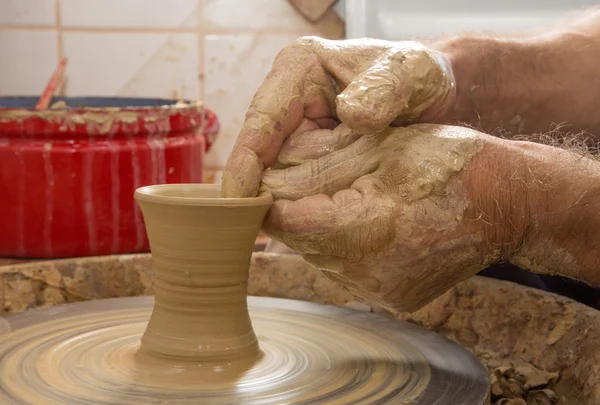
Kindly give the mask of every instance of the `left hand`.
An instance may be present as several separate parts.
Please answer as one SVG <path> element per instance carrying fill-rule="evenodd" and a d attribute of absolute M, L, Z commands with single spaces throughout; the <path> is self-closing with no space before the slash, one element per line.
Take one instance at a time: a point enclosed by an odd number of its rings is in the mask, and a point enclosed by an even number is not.
<path fill-rule="evenodd" d="M 342 122 L 355 131 L 365 134 L 381 131 L 391 124 L 400 125 L 417 122 L 440 122 L 453 107 L 456 89 L 452 67 L 446 54 L 419 43 L 410 41 L 395 42 L 371 39 L 332 41 L 314 37 L 297 39 L 278 54 L 269 73 L 255 95 L 247 112 L 244 124 L 224 170 L 222 185 L 222 197 L 247 197 L 257 195 L 263 170 L 272 166 L 283 144 L 291 135 L 301 139 L 304 133 L 311 139 L 327 136 L 327 132 Z"/>

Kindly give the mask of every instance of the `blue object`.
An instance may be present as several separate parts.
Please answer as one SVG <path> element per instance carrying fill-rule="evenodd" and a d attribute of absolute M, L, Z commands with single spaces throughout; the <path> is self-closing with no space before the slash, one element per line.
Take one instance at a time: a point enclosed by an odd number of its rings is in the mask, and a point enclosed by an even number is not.
<path fill-rule="evenodd" d="M 180 100 L 172 99 L 150 98 L 107 97 L 57 97 L 52 98 L 50 105 L 61 101 L 66 103 L 69 108 L 81 108 L 90 107 L 94 108 L 113 107 L 121 108 L 128 107 L 159 107 L 167 105 L 174 105 Z M 19 108 L 34 109 L 40 97 L 22 96 L 15 96 L 13 97 L 0 97 L 0 108 Z"/>

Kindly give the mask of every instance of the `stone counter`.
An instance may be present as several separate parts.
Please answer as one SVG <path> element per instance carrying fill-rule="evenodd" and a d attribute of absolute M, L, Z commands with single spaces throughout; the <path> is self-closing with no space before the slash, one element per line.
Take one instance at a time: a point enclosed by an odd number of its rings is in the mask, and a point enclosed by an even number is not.
<path fill-rule="evenodd" d="M 441 334 L 470 350 L 491 370 L 501 366 L 516 366 L 526 363 L 543 370 L 560 372 L 560 378 L 554 387 L 561 404 L 600 404 L 600 312 L 563 297 L 507 282 L 479 277 L 475 277 L 458 285 L 422 309 L 412 314 L 392 314 L 370 305 L 357 301 L 342 288 L 306 264 L 299 256 L 255 253 L 252 259 L 248 291 L 252 295 L 288 298 L 349 307 L 361 310 L 377 312 L 418 324 Z M 69 302 L 114 297 L 149 295 L 153 294 L 153 278 L 150 254 L 139 255 L 113 256 L 13 264 L 0 267 L 0 310 L 5 314 L 21 312 L 31 308 L 52 306 Z"/>

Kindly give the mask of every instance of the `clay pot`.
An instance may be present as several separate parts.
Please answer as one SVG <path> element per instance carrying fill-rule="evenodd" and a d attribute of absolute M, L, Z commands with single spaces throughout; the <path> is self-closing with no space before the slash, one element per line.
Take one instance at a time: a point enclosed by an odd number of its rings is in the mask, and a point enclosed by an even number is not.
<path fill-rule="evenodd" d="M 201 103 L 176 104 L 175 100 L 108 98 L 56 98 L 57 103 L 63 101 L 71 108 L 35 110 L 36 97 L 18 98 L 0 98 L 0 232 L 0 257 L 40 257 L 49 258 L 96 255 L 149 251 L 141 214 L 132 197 L 136 188 L 151 184 L 201 182 L 204 156 L 208 139 L 212 140 L 218 128 L 214 115 L 207 116 Z M 207 120 L 213 122 L 212 127 L 203 132 Z"/>
<path fill-rule="evenodd" d="M 141 349 L 165 356 L 200 360 L 204 362 L 218 362 L 246 358 L 257 358 L 259 354 L 257 338 L 253 330 L 247 307 L 248 272 L 254 243 L 265 215 L 272 202 L 271 194 L 266 193 L 254 198 L 219 198 L 220 186 L 216 185 L 187 184 L 183 185 L 162 185 L 144 187 L 136 190 L 135 197 L 142 210 L 150 243 L 155 279 L 155 304 L 148 326 L 142 338 Z M 181 342 L 175 346 L 171 342 Z"/>

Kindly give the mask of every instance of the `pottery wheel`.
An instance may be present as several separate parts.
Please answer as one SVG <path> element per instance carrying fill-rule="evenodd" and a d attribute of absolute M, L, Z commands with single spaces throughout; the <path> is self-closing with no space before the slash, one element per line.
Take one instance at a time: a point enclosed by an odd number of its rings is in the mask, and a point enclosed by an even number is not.
<path fill-rule="evenodd" d="M 181 361 L 159 368 L 136 358 L 136 351 L 152 310 L 153 297 L 109 299 L 70 304 L 52 308 L 34 310 L 4 318 L 0 324 L 0 403 L 37 405 L 146 404 L 347 404 L 479 405 L 487 403 L 489 385 L 485 370 L 478 360 L 463 348 L 433 333 L 408 323 L 347 309 L 284 299 L 248 297 L 249 310 L 254 328 L 259 339 L 262 357 L 242 371 Z"/>

